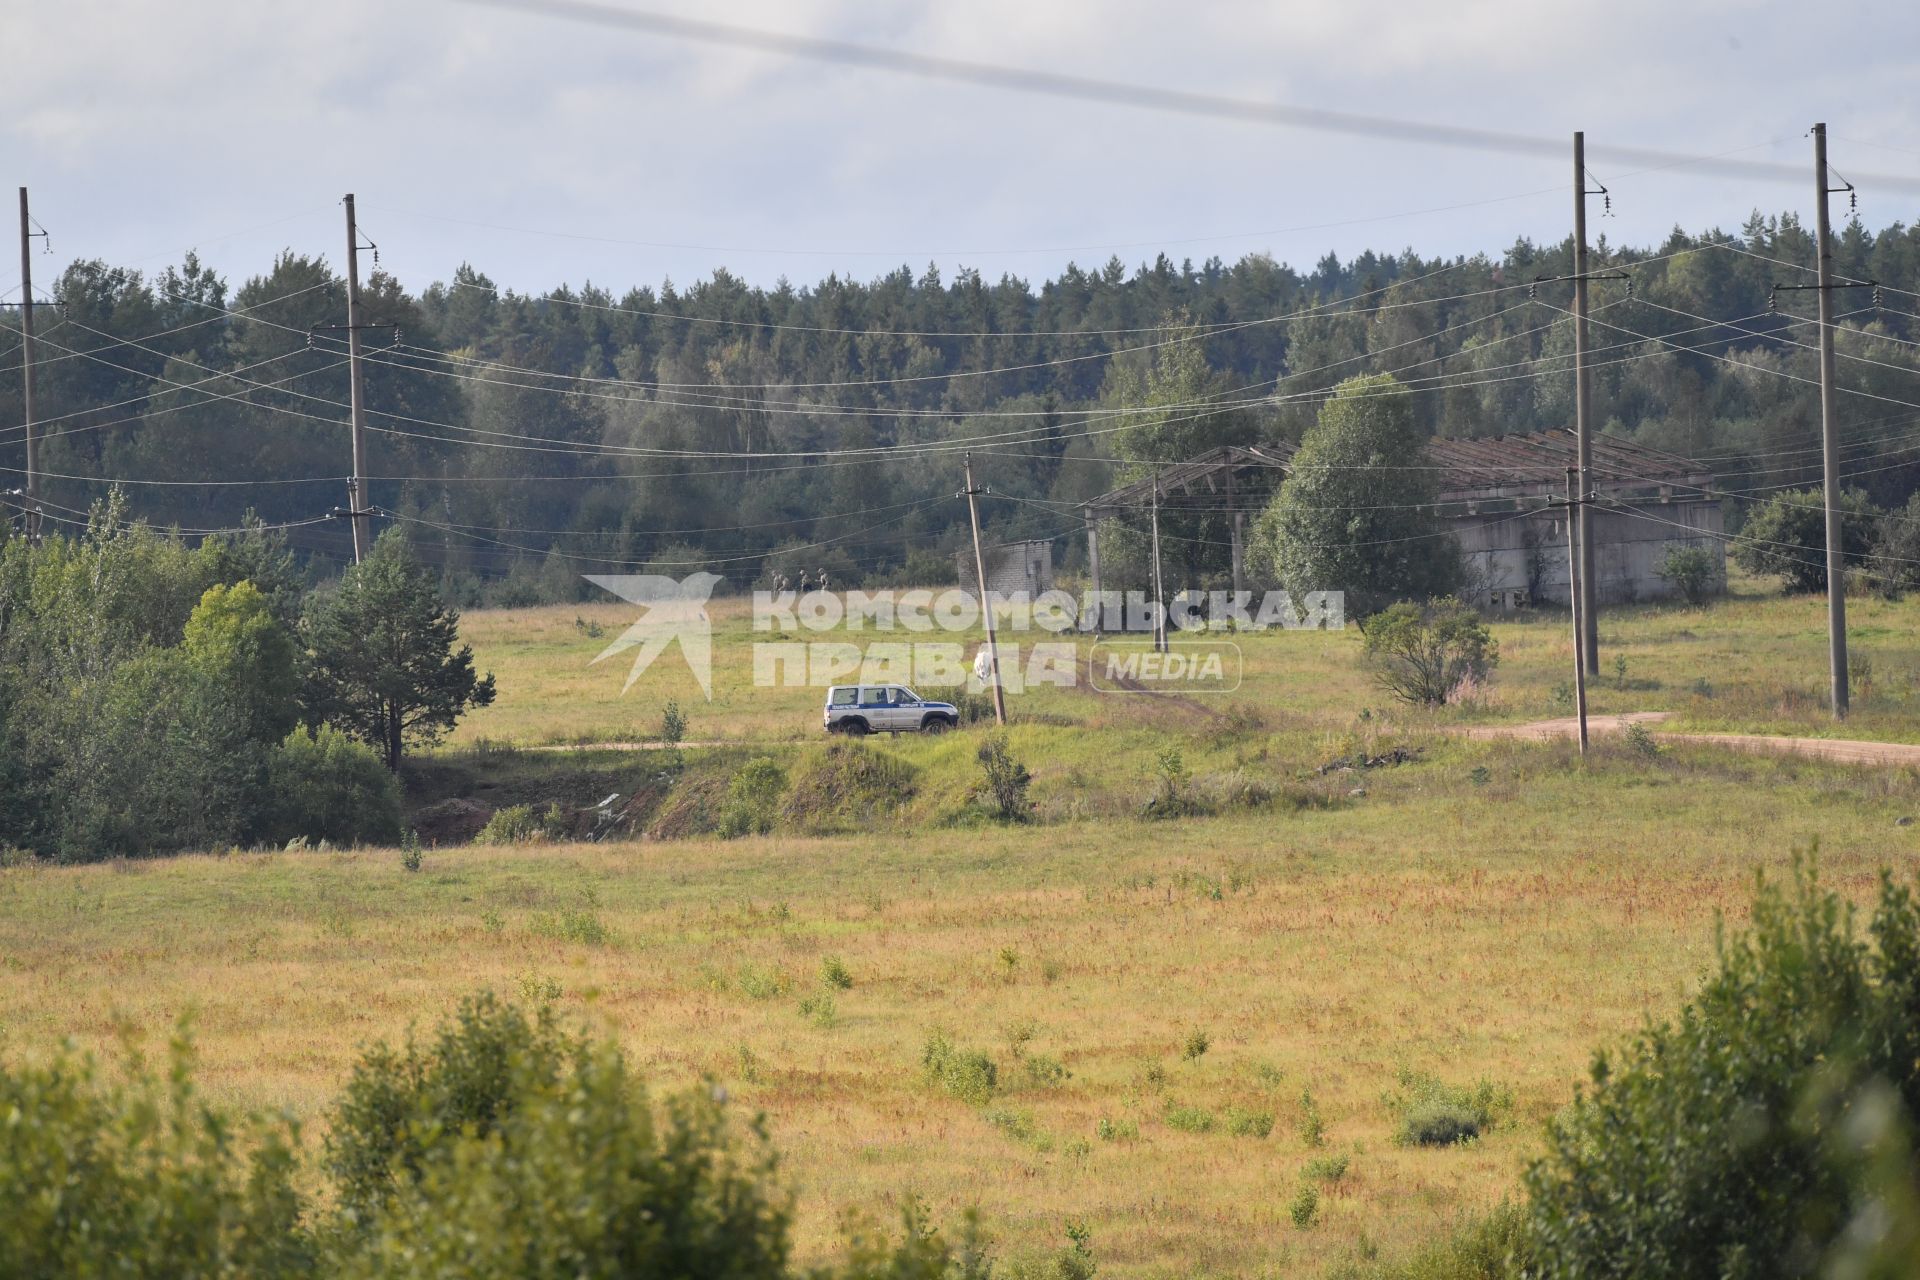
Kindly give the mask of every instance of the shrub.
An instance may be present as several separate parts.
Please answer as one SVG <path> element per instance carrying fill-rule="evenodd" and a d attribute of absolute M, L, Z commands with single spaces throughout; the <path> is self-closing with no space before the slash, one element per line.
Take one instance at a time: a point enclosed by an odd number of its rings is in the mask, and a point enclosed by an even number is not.
<path fill-rule="evenodd" d="M 836 1020 L 837 1012 L 836 1002 L 831 992 L 819 992 L 803 997 L 798 1004 L 798 1011 L 802 1018 L 821 1029 L 830 1029 Z"/>
<path fill-rule="evenodd" d="M 1289 1217 L 1295 1227 L 1304 1230 L 1314 1225 L 1318 1218 L 1319 1202 L 1318 1193 L 1311 1184 L 1301 1184 L 1289 1205 Z"/>
<path fill-rule="evenodd" d="M 1323 1183 L 1337 1182 L 1344 1178 L 1350 1167 L 1350 1157 L 1344 1153 L 1319 1156 L 1310 1159 L 1302 1169 L 1302 1177 L 1311 1181 Z"/>
<path fill-rule="evenodd" d="M 852 975 L 840 957 L 833 955 L 823 957 L 821 968 L 821 979 L 826 986 L 839 990 L 849 990 L 854 984 Z"/>
<path fill-rule="evenodd" d="M 1177 745 L 1167 744 L 1156 753 L 1157 789 L 1142 809 L 1142 816 L 1154 819 L 1170 819 L 1203 815 L 1208 808 L 1193 786 L 1181 752 Z"/>
<path fill-rule="evenodd" d="M 1752 509 L 1735 540 L 1735 559 L 1742 567 L 1755 574 L 1779 577 L 1788 592 L 1814 592 L 1826 589 L 1825 496 L 1820 488 L 1780 492 Z M 1840 505 L 1842 567 L 1856 567 L 1865 563 L 1873 547 L 1881 514 L 1860 489 L 1842 492 Z"/>
<path fill-rule="evenodd" d="M 1499 660 L 1498 645 L 1479 616 L 1463 602 L 1448 597 L 1422 607 L 1408 602 L 1391 605 L 1363 623 L 1365 658 L 1378 684 L 1398 699 L 1417 705 L 1444 706 L 1466 682 L 1484 683 Z"/>
<path fill-rule="evenodd" d="M 260 836 L 276 846 L 301 836 L 343 845 L 396 843 L 402 835 L 402 796 L 398 780 L 373 750 L 327 725 L 313 731 L 294 729 L 268 757 L 267 797 Z"/>
<path fill-rule="evenodd" d="M 404 870 L 410 873 L 417 873 L 422 869 L 423 861 L 422 849 L 417 831 L 410 829 L 402 833 L 401 844 L 401 863 Z"/>
<path fill-rule="evenodd" d="M 1172 1104 L 1170 1101 L 1165 1110 L 1164 1118 L 1169 1127 L 1188 1133 L 1209 1133 L 1215 1125 L 1214 1114 L 1202 1107 Z"/>
<path fill-rule="evenodd" d="M 1043 1089 L 1056 1087 L 1064 1082 L 1070 1074 L 1065 1065 L 1056 1058 L 1040 1053 L 1023 1058 L 1022 1070 L 1027 1087 Z"/>
<path fill-rule="evenodd" d="M 1920 585 L 1920 492 L 1909 498 L 1904 507 L 1882 517 L 1868 562 L 1870 571 L 1878 588 L 1889 597 L 1897 597 Z"/>
<path fill-rule="evenodd" d="M 1298 1132 L 1303 1143 L 1309 1147 L 1320 1147 L 1324 1141 L 1324 1122 L 1316 1102 L 1310 1090 L 1303 1090 L 1299 1103 L 1300 1113 L 1298 1124 Z"/>
<path fill-rule="evenodd" d="M 978 1106 L 983 1105 L 992 1098 L 998 1085 L 998 1067 L 985 1053 L 958 1049 L 944 1031 L 935 1030 L 929 1034 L 923 1047 L 922 1068 L 927 1081 L 959 1100 Z"/>
<path fill-rule="evenodd" d="M 729 838 L 750 834 L 767 834 L 774 826 L 788 781 L 786 770 L 770 757 L 759 757 L 745 763 L 729 782 L 726 807 L 719 823 L 719 834 Z"/>
<path fill-rule="evenodd" d="M 1011 755 L 1005 732 L 995 732 L 986 736 L 979 745 L 976 756 L 984 774 L 987 793 L 995 817 L 1004 822 L 1024 822 L 1031 816 L 1032 806 L 1028 798 L 1031 777 L 1025 766 Z"/>
<path fill-rule="evenodd" d="M 1713 556 L 1704 548 L 1678 543 L 1667 548 L 1658 572 L 1661 578 L 1673 584 L 1689 606 L 1700 606 L 1712 594 L 1718 585 L 1718 576 Z"/>
<path fill-rule="evenodd" d="M 541 838 L 543 834 L 542 824 L 528 804 L 505 806 L 496 811 L 475 837 L 475 843 L 486 845 L 504 845 L 528 842 Z"/>
<path fill-rule="evenodd" d="M 1548 1154 L 1527 1176 L 1543 1272 L 1592 1276 L 1898 1274 L 1920 1247 L 1920 1216 L 1911 1164 L 1920 1094 L 1920 914 L 1913 891 L 1884 875 L 1863 937 L 1847 900 L 1820 887 L 1812 870 L 1797 866 L 1788 887 L 1760 882 L 1747 933 L 1717 940 L 1715 969 L 1676 1019 L 1650 1026 L 1621 1049 L 1595 1056 L 1589 1089 L 1548 1128 Z"/>
<path fill-rule="evenodd" d="M 1139 1136 L 1138 1122 L 1128 1119 L 1116 1121 L 1107 1117 L 1103 1117 L 1097 1122 L 1096 1135 L 1103 1141 L 1130 1141 L 1137 1140 Z"/>
<path fill-rule="evenodd" d="M 1655 759 L 1661 754 L 1662 748 L 1652 732 L 1641 722 L 1635 721 L 1628 724 L 1623 733 L 1623 739 L 1629 749 L 1638 757 L 1649 760 Z"/>
<path fill-rule="evenodd" d="M 464 1132 L 484 1139 L 516 1103 L 519 1094 L 538 1083 L 558 1080 L 567 1064 L 584 1053 L 584 1043 L 562 1031 L 545 1007 L 533 1018 L 487 992 L 463 1000 L 450 1020 L 441 1025 L 432 1044 L 423 1048 L 410 1036 L 400 1050 L 380 1042 L 363 1054 L 331 1116 L 324 1160 L 341 1204 L 352 1220 L 364 1227 L 395 1192 L 416 1183 L 424 1174 L 430 1146 L 444 1135 Z"/>
<path fill-rule="evenodd" d="M 361 1229 L 342 1240 L 338 1274 L 356 1279 L 437 1275 L 559 1277 L 609 1275 L 779 1276 L 787 1266 L 789 1206 L 771 1186 L 773 1163 L 756 1131 L 742 1145 L 709 1089 L 672 1098 L 656 1113 L 616 1046 L 593 1044 L 485 999 L 465 1003 L 429 1053 L 378 1051 L 361 1064 L 338 1119 L 347 1125 L 334 1147 L 336 1165 L 350 1174 L 341 1191 Z"/>
<path fill-rule="evenodd" d="M 1484 1080 L 1470 1088 L 1451 1086 L 1428 1074 L 1404 1071 L 1399 1076 L 1400 1089 L 1388 1098 L 1390 1106 L 1400 1114 L 1401 1121 L 1395 1140 L 1402 1145 L 1445 1146 L 1472 1140 L 1494 1126 L 1499 1117 L 1511 1109 L 1511 1094 Z"/>
<path fill-rule="evenodd" d="M 1222 1121 L 1228 1133 L 1235 1136 L 1251 1137 L 1264 1139 L 1270 1134 L 1274 1124 L 1274 1116 L 1270 1110 L 1254 1110 L 1229 1107 L 1222 1113 Z"/>
<path fill-rule="evenodd" d="M 43 1065 L 0 1066 L 0 1267 L 8 1276 L 289 1276 L 308 1272 L 312 1242 L 303 1224 L 294 1178 L 294 1135 L 287 1127 L 232 1115 L 197 1095 L 191 1082 L 192 1048 L 184 1030 L 174 1038 L 164 1080 L 129 1055 L 124 1080 L 103 1081 L 93 1061 L 62 1050 Z"/>
<path fill-rule="evenodd" d="M 1189 1032 L 1183 1044 L 1182 1055 L 1185 1060 L 1192 1061 L 1204 1056 L 1210 1048 L 1210 1037 L 1204 1029 L 1196 1028 Z"/>

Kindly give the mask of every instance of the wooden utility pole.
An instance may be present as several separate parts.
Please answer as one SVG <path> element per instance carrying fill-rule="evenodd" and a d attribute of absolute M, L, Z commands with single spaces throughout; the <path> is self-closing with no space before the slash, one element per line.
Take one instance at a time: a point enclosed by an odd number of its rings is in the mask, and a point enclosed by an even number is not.
<path fill-rule="evenodd" d="M 21 272 L 22 394 L 25 447 L 25 532 L 30 542 L 37 542 L 41 533 L 38 450 L 35 420 L 35 346 L 33 324 L 33 294 L 30 247 L 32 236 L 28 189 L 24 185 L 19 190 Z"/>
<path fill-rule="evenodd" d="M 1166 652 L 1168 647 L 1166 631 L 1167 621 L 1167 610 L 1163 587 L 1159 529 L 1159 473 L 1156 468 L 1153 479 L 1151 510 L 1151 533 L 1152 583 L 1155 600 L 1154 629 L 1154 644 L 1157 651 Z"/>
<path fill-rule="evenodd" d="M 1584 509 L 1583 495 L 1577 495 L 1578 469 L 1566 468 L 1566 507 L 1569 548 L 1570 598 L 1574 655 L 1574 683 L 1579 749 L 1583 756 L 1587 753 L 1589 742 L 1587 710 L 1585 647 L 1582 568 L 1580 551 L 1575 541 L 1575 515 Z"/>
<path fill-rule="evenodd" d="M 1836 719 L 1845 719 L 1849 708 L 1849 682 L 1841 527 L 1840 488 L 1835 405 L 1835 346 L 1831 242 L 1828 198 L 1833 189 L 1829 184 L 1826 126 L 1820 122 L 1813 126 L 1817 212 L 1817 281 L 1822 445 L 1832 713 Z"/>
<path fill-rule="evenodd" d="M 976 494 L 982 492 L 973 483 L 969 451 L 963 455 L 965 482 L 964 494 L 967 498 L 976 562 L 977 577 L 989 659 L 993 702 L 997 724 L 1004 726 L 1007 721 L 1000 676 L 992 601 L 989 595 L 978 520 Z"/>
<path fill-rule="evenodd" d="M 348 193 L 344 198 L 347 239 L 347 325 L 348 329 L 352 474 L 349 484 L 348 516 L 351 522 L 355 562 L 360 563 L 367 555 L 369 538 L 367 501 L 365 427 L 358 264 L 358 236 L 354 194 Z"/>
<path fill-rule="evenodd" d="M 1587 174 L 1584 162 L 1584 132 L 1573 134 L 1574 181 L 1573 316 L 1575 380 L 1575 424 L 1579 494 L 1583 501 L 1570 515 L 1570 536 L 1576 529 L 1580 567 L 1580 607 L 1585 671 L 1598 676 L 1597 607 L 1595 584 L 1595 561 L 1589 505 L 1583 500 L 1592 494 L 1591 384 L 1588 360 L 1588 255 L 1586 231 Z"/>

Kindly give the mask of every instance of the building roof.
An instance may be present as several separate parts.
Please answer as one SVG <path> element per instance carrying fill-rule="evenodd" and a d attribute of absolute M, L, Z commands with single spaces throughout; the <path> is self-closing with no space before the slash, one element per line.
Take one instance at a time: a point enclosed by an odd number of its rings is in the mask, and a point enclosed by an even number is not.
<path fill-rule="evenodd" d="M 1439 500 L 1443 503 L 1472 503 L 1489 499 L 1556 494 L 1564 490 L 1566 469 L 1577 462 L 1575 433 L 1563 429 L 1515 435 L 1468 439 L 1435 438 L 1426 445 L 1423 464 L 1441 469 Z M 1713 486 L 1713 475 L 1691 459 L 1597 432 L 1592 439 L 1592 481 L 1594 488 L 1631 502 L 1636 493 L 1655 494 L 1677 488 L 1705 490 Z M 1224 446 L 1160 469 L 1157 479 L 1161 501 L 1202 488 L 1209 492 L 1226 492 L 1235 473 L 1256 467 L 1277 469 L 1282 475 L 1290 473 L 1295 445 L 1283 443 L 1259 446 Z M 1156 477 L 1149 477 L 1083 502 L 1089 518 L 1101 518 L 1124 510 L 1145 508 L 1153 501 Z"/>

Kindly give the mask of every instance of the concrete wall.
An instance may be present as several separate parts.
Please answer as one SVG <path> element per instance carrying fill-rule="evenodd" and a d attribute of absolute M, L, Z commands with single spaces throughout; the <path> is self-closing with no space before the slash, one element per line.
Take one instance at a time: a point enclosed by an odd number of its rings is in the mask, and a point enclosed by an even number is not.
<path fill-rule="evenodd" d="M 1043 539 L 983 547 L 988 590 L 1004 595 L 1022 592 L 1034 597 L 1053 588 L 1052 543 Z M 955 553 L 955 562 L 960 584 L 970 589 L 977 583 L 978 573 L 972 552 L 970 548 Z"/>
<path fill-rule="evenodd" d="M 1593 511 L 1592 524 L 1595 547 L 1596 592 L 1601 602 L 1618 603 L 1662 599 L 1679 594 L 1659 573 L 1669 546 L 1688 545 L 1707 551 L 1715 564 L 1717 581 L 1724 587 L 1726 569 L 1722 516 L 1717 500 L 1638 503 L 1631 511 Z M 1451 518 L 1475 588 L 1471 595 L 1483 607 L 1503 609 L 1534 603 L 1567 603 L 1569 571 L 1564 512 L 1545 512 L 1518 517 L 1509 512 Z"/>

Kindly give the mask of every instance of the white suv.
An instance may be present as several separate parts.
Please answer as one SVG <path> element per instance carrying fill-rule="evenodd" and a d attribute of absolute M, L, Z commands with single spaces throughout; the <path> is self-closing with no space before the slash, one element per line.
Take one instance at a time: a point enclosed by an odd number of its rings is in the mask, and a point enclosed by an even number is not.
<path fill-rule="evenodd" d="M 907 732 L 942 733 L 959 725 L 959 711 L 952 703 L 924 700 L 905 686 L 881 685 L 854 685 L 828 688 L 824 716 L 824 726 L 827 732 L 859 736 L 874 732 L 900 733 Z"/>

